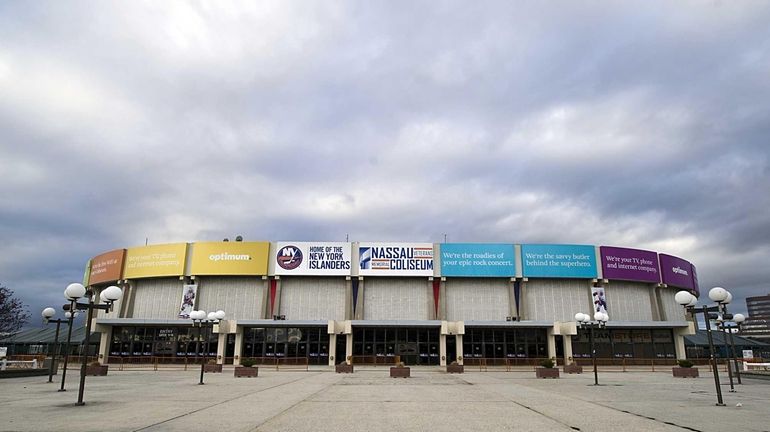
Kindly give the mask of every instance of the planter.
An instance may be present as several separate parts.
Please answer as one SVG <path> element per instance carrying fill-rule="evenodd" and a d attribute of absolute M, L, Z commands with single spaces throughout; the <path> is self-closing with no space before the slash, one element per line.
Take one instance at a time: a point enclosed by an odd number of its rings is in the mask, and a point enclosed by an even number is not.
<path fill-rule="evenodd" d="M 446 372 L 449 373 L 464 373 L 464 367 L 463 365 L 455 364 L 448 364 L 446 367 Z"/>
<path fill-rule="evenodd" d="M 583 370 L 583 367 L 577 364 L 573 363 L 573 364 L 563 366 L 563 372 L 566 374 L 582 374 Z"/>
<path fill-rule="evenodd" d="M 695 378 L 699 377 L 699 370 L 696 368 L 672 367 L 673 377 L 686 378 Z"/>
<path fill-rule="evenodd" d="M 538 367 L 540 368 L 536 368 L 536 377 L 539 378 L 559 378 L 559 369 L 555 368 L 550 368 Z"/>
<path fill-rule="evenodd" d="M 390 370 L 390 377 L 395 378 L 409 378 L 410 376 L 410 368 L 408 367 L 391 367 Z"/>
<path fill-rule="evenodd" d="M 97 366 L 86 366 L 86 370 L 85 374 L 88 376 L 106 376 L 108 372 L 108 365 L 101 365 Z"/>
<path fill-rule="evenodd" d="M 222 373 L 222 369 L 223 365 L 221 364 L 208 364 L 204 365 L 204 372 L 207 373 Z"/>
<path fill-rule="evenodd" d="M 353 365 L 351 364 L 344 363 L 340 363 L 335 366 L 335 369 L 336 373 L 352 373 L 354 372 Z"/>
<path fill-rule="evenodd" d="M 234 377 L 238 378 L 241 377 L 258 377 L 258 367 L 252 367 L 236 366 L 234 369 Z"/>

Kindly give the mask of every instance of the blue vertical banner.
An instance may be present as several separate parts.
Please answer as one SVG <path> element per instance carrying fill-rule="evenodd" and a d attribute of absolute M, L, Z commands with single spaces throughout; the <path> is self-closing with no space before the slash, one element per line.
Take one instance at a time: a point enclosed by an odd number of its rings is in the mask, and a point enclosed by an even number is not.
<path fill-rule="evenodd" d="M 522 273 L 524 277 L 586 278 L 597 278 L 597 272 L 595 247 L 590 245 L 562 245 L 540 244 L 523 244 L 522 249 Z"/>

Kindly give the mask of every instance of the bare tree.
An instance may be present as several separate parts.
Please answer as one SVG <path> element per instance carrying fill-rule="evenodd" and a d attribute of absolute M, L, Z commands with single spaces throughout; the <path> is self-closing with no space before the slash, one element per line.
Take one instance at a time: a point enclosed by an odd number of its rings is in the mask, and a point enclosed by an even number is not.
<path fill-rule="evenodd" d="M 29 319 L 30 315 L 24 304 L 14 296 L 14 291 L 0 284 L 0 334 L 13 333 L 18 332 Z"/>

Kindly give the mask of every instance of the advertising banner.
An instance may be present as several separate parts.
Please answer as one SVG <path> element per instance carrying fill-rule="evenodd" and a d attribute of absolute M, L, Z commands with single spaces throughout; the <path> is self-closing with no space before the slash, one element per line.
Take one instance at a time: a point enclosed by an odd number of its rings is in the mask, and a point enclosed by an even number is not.
<path fill-rule="evenodd" d="M 600 251 L 603 273 L 603 278 L 608 279 L 623 280 L 656 283 L 660 283 L 660 270 L 656 253 L 651 251 L 605 246 L 601 246 Z"/>
<path fill-rule="evenodd" d="M 91 261 L 88 283 L 93 285 L 103 283 L 114 282 L 122 278 L 123 265 L 126 251 L 125 249 L 117 249 L 94 257 Z"/>
<path fill-rule="evenodd" d="M 126 252 L 125 265 L 123 279 L 150 277 L 179 276 L 184 274 L 187 243 L 176 243 L 174 244 L 164 244 L 130 248 Z"/>
<path fill-rule="evenodd" d="M 178 317 L 180 318 L 189 319 L 191 313 L 194 309 L 195 301 L 197 293 L 197 285 L 183 285 L 181 305 L 179 310 Z"/>
<path fill-rule="evenodd" d="M 607 313 L 607 304 L 605 295 L 605 291 L 603 287 L 591 287 L 592 299 L 594 307 L 594 313 L 599 312 Z M 590 318 L 593 319 L 593 313 Z"/>
<path fill-rule="evenodd" d="M 429 243 L 359 243 L 359 275 L 366 276 L 433 276 L 433 245 Z"/>
<path fill-rule="evenodd" d="M 582 245 L 526 244 L 521 246 L 522 250 L 522 273 L 524 277 L 546 277 L 569 278 L 597 278 L 595 246 Z"/>
<path fill-rule="evenodd" d="M 662 278 L 662 282 L 668 285 L 681 288 L 690 289 L 694 289 L 692 266 L 688 261 L 674 256 L 663 254 L 659 254 Z"/>
<path fill-rule="evenodd" d="M 277 242 L 276 247 L 276 253 L 273 259 L 275 263 L 275 275 L 310 275 L 347 276 L 351 274 L 351 243 L 341 242 Z"/>
<path fill-rule="evenodd" d="M 269 247 L 269 242 L 195 242 L 192 247 L 191 267 L 189 272 L 193 275 L 267 275 Z"/>
<path fill-rule="evenodd" d="M 513 244 L 482 244 L 460 243 L 446 243 L 441 245 L 441 276 L 448 277 L 515 277 L 515 254 Z"/>

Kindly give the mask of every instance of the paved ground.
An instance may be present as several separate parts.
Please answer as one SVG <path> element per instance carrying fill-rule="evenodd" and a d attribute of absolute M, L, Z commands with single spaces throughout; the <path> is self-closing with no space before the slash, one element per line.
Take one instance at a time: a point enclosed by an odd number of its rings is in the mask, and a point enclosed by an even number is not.
<path fill-rule="evenodd" d="M 594 387 L 592 374 L 568 375 L 556 380 L 537 380 L 532 372 L 467 372 L 462 375 L 448 375 L 435 368 L 412 368 L 412 379 L 390 379 L 386 368 L 356 369 L 353 375 L 336 374 L 329 371 L 269 371 L 262 369 L 257 379 L 234 379 L 230 368 L 222 374 L 206 374 L 206 385 L 197 386 L 198 376 L 194 371 L 132 372 L 111 371 L 108 377 L 88 377 L 85 397 L 86 407 L 76 407 L 78 372 L 68 375 L 68 392 L 57 393 L 58 383 L 48 384 L 46 376 L 0 380 L 0 431 L 407 431 L 504 431 L 720 431 L 770 431 L 770 381 L 748 379 L 732 394 L 723 386 L 726 407 L 715 407 L 714 381 L 710 374 L 697 379 L 675 379 L 667 372 L 600 373 L 600 387 Z"/>

